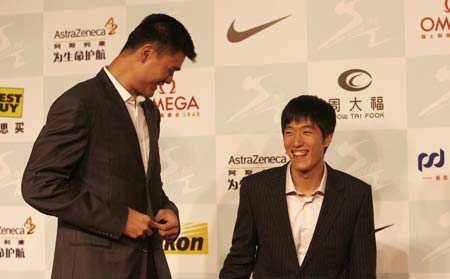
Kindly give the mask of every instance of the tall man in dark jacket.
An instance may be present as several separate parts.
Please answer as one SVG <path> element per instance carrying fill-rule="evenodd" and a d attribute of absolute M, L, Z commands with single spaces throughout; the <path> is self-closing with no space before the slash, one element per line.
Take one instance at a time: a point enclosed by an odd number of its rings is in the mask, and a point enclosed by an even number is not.
<path fill-rule="evenodd" d="M 166 259 L 161 246 L 161 240 L 174 240 L 179 234 L 178 210 L 174 203 L 170 201 L 162 189 L 160 157 L 158 145 L 160 118 L 159 111 L 150 99 L 158 85 L 171 82 L 175 72 L 181 69 L 186 56 L 193 61 L 196 56 L 193 43 L 188 32 L 182 24 L 172 17 L 161 14 L 152 14 L 145 18 L 130 35 L 122 51 L 109 66 L 105 67 L 93 78 L 78 84 L 66 92 L 54 102 L 48 114 L 47 121 L 34 145 L 22 182 L 22 191 L 25 201 L 38 210 L 58 218 L 57 236 L 52 275 L 53 279 L 146 278 L 171 278 Z"/>

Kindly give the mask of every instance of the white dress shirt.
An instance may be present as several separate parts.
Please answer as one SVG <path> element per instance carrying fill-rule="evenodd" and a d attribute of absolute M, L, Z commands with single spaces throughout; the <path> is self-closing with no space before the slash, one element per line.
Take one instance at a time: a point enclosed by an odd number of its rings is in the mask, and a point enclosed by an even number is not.
<path fill-rule="evenodd" d="M 311 195 L 307 196 L 296 190 L 290 171 L 291 163 L 288 164 L 286 176 L 286 195 L 289 218 L 299 263 L 299 267 L 302 264 L 310 244 L 315 229 L 325 193 L 325 189 L 327 174 L 326 166 L 324 166 L 324 173 L 320 184 L 316 191 Z"/>
<path fill-rule="evenodd" d="M 103 68 L 116 89 L 119 93 L 127 108 L 136 132 L 138 138 L 142 160 L 145 172 L 147 173 L 149 157 L 150 148 L 150 144 L 148 128 L 144 113 L 142 106 L 142 102 L 143 102 L 147 99 L 142 96 L 138 96 L 135 98 L 122 86 L 108 70 L 106 67 Z"/>

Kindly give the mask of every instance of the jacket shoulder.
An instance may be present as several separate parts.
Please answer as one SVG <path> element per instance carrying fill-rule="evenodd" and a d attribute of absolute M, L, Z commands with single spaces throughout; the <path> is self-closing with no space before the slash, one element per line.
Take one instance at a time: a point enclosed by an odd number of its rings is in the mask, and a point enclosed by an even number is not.
<path fill-rule="evenodd" d="M 360 192 L 364 193 L 371 192 L 371 186 L 363 180 L 352 175 L 342 171 L 333 169 L 329 167 L 328 170 L 328 176 L 334 183 L 338 183 L 343 185 L 346 190 L 354 193 L 356 192 Z"/>
<path fill-rule="evenodd" d="M 248 176 L 244 177 L 244 179 L 253 180 L 258 180 L 265 179 L 271 177 L 278 176 L 287 170 L 285 166 L 279 166 L 281 167 L 276 167 L 263 170 L 259 172 L 252 174 Z"/>
<path fill-rule="evenodd" d="M 88 101 L 94 99 L 92 98 L 102 97 L 97 93 L 103 91 L 102 85 L 100 80 L 98 77 L 94 77 L 87 80 L 79 82 L 66 91 L 60 96 L 63 98 L 76 98 L 82 101 Z"/>
<path fill-rule="evenodd" d="M 271 185 L 274 183 L 280 183 L 278 182 L 284 183 L 283 179 L 285 179 L 286 165 L 284 166 L 276 167 L 264 170 L 248 176 L 244 177 L 242 180 L 241 186 L 249 188 L 256 188 L 260 189 L 265 185 Z"/>
<path fill-rule="evenodd" d="M 99 76 L 99 75 L 84 81 L 79 82 L 70 88 L 62 94 L 55 100 L 51 106 L 49 111 L 49 115 L 55 111 L 61 111 L 72 110 L 81 110 L 86 112 L 95 111 L 96 108 L 101 108 L 102 102 L 106 99 L 105 93 L 105 89 Z"/>

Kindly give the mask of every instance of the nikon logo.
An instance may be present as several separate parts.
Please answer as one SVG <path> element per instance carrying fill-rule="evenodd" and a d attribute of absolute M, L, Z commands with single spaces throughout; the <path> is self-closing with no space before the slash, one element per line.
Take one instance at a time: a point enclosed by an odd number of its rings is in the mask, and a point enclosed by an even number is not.
<path fill-rule="evenodd" d="M 22 88 L 14 88 L 0 87 L 0 117 L 18 118 L 22 118 L 23 103 L 24 89 Z"/>
<path fill-rule="evenodd" d="M 163 246 L 166 254 L 208 254 L 208 223 L 202 223 L 196 224 L 188 223 L 186 224 L 182 224 L 180 236 L 173 242 L 164 241 Z"/>

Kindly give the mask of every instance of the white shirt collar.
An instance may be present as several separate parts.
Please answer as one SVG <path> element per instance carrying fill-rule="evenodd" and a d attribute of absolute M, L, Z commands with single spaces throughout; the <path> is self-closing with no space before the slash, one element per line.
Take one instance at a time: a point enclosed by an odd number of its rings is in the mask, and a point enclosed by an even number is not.
<path fill-rule="evenodd" d="M 103 68 L 109 78 L 113 84 L 113 85 L 118 92 L 124 102 L 128 101 L 129 99 L 133 97 L 120 83 L 109 71 L 106 66 Z M 145 101 L 145 97 L 143 96 L 137 96 L 136 101 L 138 103 Z"/>
<path fill-rule="evenodd" d="M 299 193 L 297 192 L 290 172 L 291 162 L 289 162 L 286 172 L 286 194 L 294 192 L 298 194 L 302 194 L 301 192 Z M 325 163 L 324 164 L 324 172 L 319 186 L 316 190 L 313 195 L 318 192 L 320 192 L 325 195 L 325 189 L 327 178 L 327 167 Z"/>

